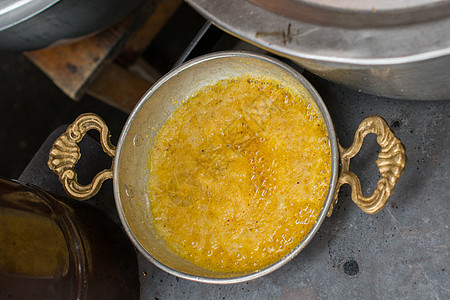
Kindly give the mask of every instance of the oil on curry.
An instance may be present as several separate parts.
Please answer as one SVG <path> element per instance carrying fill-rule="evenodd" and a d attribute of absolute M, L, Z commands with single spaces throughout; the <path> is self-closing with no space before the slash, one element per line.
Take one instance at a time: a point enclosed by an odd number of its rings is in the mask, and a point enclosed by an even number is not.
<path fill-rule="evenodd" d="M 229 273 L 249 272 L 259 270 L 277 261 L 295 248 L 314 225 L 326 198 L 331 174 L 331 153 L 326 126 L 320 114 L 298 93 L 273 78 L 251 75 L 223 80 L 198 90 L 174 112 L 158 132 L 149 156 L 149 193 L 154 226 L 160 236 L 173 252 L 198 266 L 214 271 Z"/>

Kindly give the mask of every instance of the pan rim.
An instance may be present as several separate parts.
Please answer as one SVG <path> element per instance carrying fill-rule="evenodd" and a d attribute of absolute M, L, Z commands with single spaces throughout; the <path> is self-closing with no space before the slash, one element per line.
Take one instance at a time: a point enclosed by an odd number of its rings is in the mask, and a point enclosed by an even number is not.
<path fill-rule="evenodd" d="M 293 68 L 286 64 L 278 60 L 268 56 L 245 51 L 220 51 L 201 56 L 186 62 L 178 67 L 169 72 L 157 81 L 142 97 L 131 113 L 123 129 L 119 139 L 114 160 L 113 175 L 113 186 L 115 202 L 118 214 L 125 231 L 134 245 L 145 258 L 150 261 L 158 267 L 168 273 L 181 278 L 199 282 L 217 284 L 228 284 L 244 282 L 269 274 L 287 263 L 299 254 L 314 237 L 324 220 L 331 205 L 337 185 L 339 164 L 339 151 L 334 126 L 327 108 L 321 97 L 309 81 Z M 124 212 L 120 195 L 119 176 L 119 164 L 124 142 L 127 136 L 129 130 L 133 122 L 146 102 L 151 96 L 157 90 L 167 81 L 186 69 L 209 60 L 228 58 L 235 57 L 251 58 L 264 61 L 284 70 L 302 84 L 311 95 L 315 102 L 325 122 L 327 129 L 331 152 L 331 173 L 329 186 L 326 198 L 322 209 L 313 226 L 304 239 L 290 252 L 274 263 L 260 270 L 251 272 L 247 274 L 228 277 L 205 277 L 185 273 L 172 268 L 155 258 L 142 246 L 133 233 Z"/>

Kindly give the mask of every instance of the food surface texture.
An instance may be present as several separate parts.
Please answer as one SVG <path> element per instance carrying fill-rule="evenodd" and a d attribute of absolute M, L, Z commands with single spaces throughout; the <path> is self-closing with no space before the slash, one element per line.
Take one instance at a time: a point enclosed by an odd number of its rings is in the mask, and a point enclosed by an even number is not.
<path fill-rule="evenodd" d="M 198 266 L 217 272 L 236 273 L 257 271 L 277 261 L 294 249 L 305 237 L 314 224 L 321 210 L 327 195 L 331 170 L 331 153 L 326 126 L 319 112 L 297 91 L 270 77 L 250 75 L 236 78 L 222 80 L 199 90 L 182 103 L 159 130 L 150 153 L 149 164 L 150 171 L 149 192 L 154 227 L 169 248 L 178 255 Z"/>

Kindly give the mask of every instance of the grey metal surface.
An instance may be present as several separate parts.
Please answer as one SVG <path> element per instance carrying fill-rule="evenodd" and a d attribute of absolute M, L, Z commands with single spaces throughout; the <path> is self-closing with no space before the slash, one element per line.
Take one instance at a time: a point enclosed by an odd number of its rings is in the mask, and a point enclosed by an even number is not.
<path fill-rule="evenodd" d="M 307 4 L 314 5 L 320 5 L 324 7 L 337 9 L 341 8 L 348 9 L 355 9 L 368 11 L 372 12 L 375 7 L 377 12 L 391 10 L 403 10 L 406 8 L 410 9 L 413 8 L 423 8 L 431 4 L 442 3 L 442 0 L 416 0 L 412 1 L 408 0 L 399 0 L 395 1 L 387 0 L 368 0 L 364 1 L 354 0 L 290 0 L 292 1 L 303 2 Z"/>
<path fill-rule="evenodd" d="M 42 0 L 22 0 L 20 1 L 7 2 L 11 5 L 0 4 L 0 49 L 19 51 L 37 49 L 64 43 L 88 35 L 112 25 L 122 19 L 147 0 L 132 0 L 128 1 L 118 0 L 90 0 L 86 1 L 74 0 L 62 0 L 58 1 Z M 18 6 L 17 3 L 22 3 L 22 6 Z"/>
<path fill-rule="evenodd" d="M 314 1 L 295 1 L 285 0 L 274 6 L 272 1 L 258 0 L 231 0 L 226 2 L 217 0 L 185 0 L 196 10 L 219 27 L 232 34 L 269 51 L 289 58 L 322 77 L 372 94 L 409 100 L 448 100 L 450 91 L 450 73 L 447 71 L 450 65 L 450 23 L 450 1 L 429 1 L 426 6 L 423 2 L 404 9 L 386 9 L 386 2 L 379 7 L 376 1 L 371 1 L 374 10 L 346 8 L 339 10 L 329 4 L 325 6 L 307 4 Z"/>
<path fill-rule="evenodd" d="M 314 23 L 320 26 L 330 26 L 329 31 L 337 31 L 338 27 L 358 29 L 374 29 L 385 28 L 396 31 L 394 26 L 405 25 L 409 27 L 420 27 L 421 23 L 437 20 L 441 18 L 449 16 L 448 8 L 450 3 L 439 0 L 413 0 L 415 1 L 403 0 L 392 1 L 386 0 L 368 0 L 364 1 L 352 0 L 279 0 L 275 2 L 271 0 L 246 0 L 268 11 L 274 12 L 286 17 L 306 23 Z M 392 45 L 390 49 L 394 49 L 398 52 L 414 52 L 418 50 L 416 46 L 414 49 L 401 49 L 401 45 Z M 389 43 L 389 41 L 381 41 L 383 45 Z M 422 45 L 420 40 L 417 46 Z M 428 45 L 428 47 L 433 47 L 436 45 Z M 382 58 L 386 55 L 380 53 Z M 383 34 L 383 30 L 377 34 Z"/>
<path fill-rule="evenodd" d="M 382 116 L 405 145 L 408 159 L 405 171 L 385 209 L 376 215 L 370 216 L 360 211 L 350 199 L 348 188 L 344 187 L 341 191 L 336 211 L 325 221 L 312 241 L 299 255 L 282 268 L 261 278 L 245 283 L 229 285 L 208 285 L 180 279 L 161 271 L 139 255 L 142 299 L 272 299 L 341 299 L 345 298 L 376 299 L 406 298 L 411 299 L 446 299 L 450 298 L 449 281 L 449 240 L 448 232 L 450 201 L 450 136 L 450 102 L 412 102 L 382 98 L 364 94 L 330 83 L 310 74 L 305 74 L 318 91 L 326 103 L 334 121 L 338 137 L 344 146 L 349 146 L 359 123 L 367 116 L 375 114 Z M 362 148 L 363 152 L 352 160 L 352 170 L 361 177 L 363 190 L 369 194 L 375 186 L 378 179 L 378 171 L 375 165 L 378 147 L 373 136 L 369 135 Z"/>
<path fill-rule="evenodd" d="M 331 83 L 306 72 L 302 73 L 317 90 L 326 104 L 334 122 L 338 137 L 343 146 L 349 146 L 359 122 L 369 115 L 382 115 L 405 146 L 408 158 L 405 171 L 385 209 L 374 216 L 365 215 L 350 200 L 349 189 L 344 186 L 340 194 L 339 203 L 331 218 L 326 219 L 309 245 L 294 259 L 278 270 L 261 278 L 245 283 L 229 285 L 212 285 L 193 282 L 178 278 L 160 270 L 138 253 L 141 285 L 141 299 L 345 299 L 450 299 L 449 253 L 450 165 L 450 101 L 429 102 L 425 101 L 412 102 L 376 97 L 357 92 Z M 352 160 L 352 170 L 360 176 L 364 192 L 372 191 L 378 179 L 378 171 L 375 165 L 378 147 L 373 136 L 369 135 L 362 148 L 363 152 Z M 46 166 L 49 147 L 58 134 L 53 134 L 44 144 L 26 170 L 27 178 L 37 185 L 45 184 L 44 189 L 57 194 L 63 192 L 56 177 Z M 89 202 L 104 210 L 118 221 L 117 213 L 114 208 L 112 185 L 109 183 L 101 189 L 100 194 Z M 87 138 L 88 146 L 81 149 L 86 158 L 82 168 L 87 176 L 99 170 L 90 170 L 101 155 L 101 150 L 94 150 L 95 142 Z"/>
<path fill-rule="evenodd" d="M 41 12 L 47 8 L 61 0 L 41 0 L 37 1 L 25 0 L 5 0 L 0 3 L 0 30 L 3 30 L 23 21 Z"/>

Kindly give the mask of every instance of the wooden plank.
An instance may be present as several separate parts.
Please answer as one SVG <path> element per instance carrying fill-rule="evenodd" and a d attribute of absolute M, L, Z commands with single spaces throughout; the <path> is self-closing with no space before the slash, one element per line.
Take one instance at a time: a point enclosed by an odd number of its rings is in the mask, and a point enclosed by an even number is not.
<path fill-rule="evenodd" d="M 37 66 L 65 93 L 73 99 L 78 99 L 83 93 L 86 86 L 94 75 L 100 71 L 99 69 L 113 52 L 114 47 L 119 44 L 124 37 L 131 20 L 129 18 L 119 24 L 108 29 L 100 33 L 80 40 L 67 45 L 57 46 L 23 53 Z"/>
<path fill-rule="evenodd" d="M 129 71 L 116 63 L 112 63 L 94 80 L 87 91 L 88 94 L 102 101 L 127 113 L 130 113 L 140 99 L 150 87 L 152 83 L 144 79 L 139 75 Z"/>
<path fill-rule="evenodd" d="M 99 33 L 67 45 L 58 46 L 24 53 L 27 57 L 43 71 L 61 90 L 74 100 L 78 99 L 86 93 L 126 112 L 130 112 L 135 105 L 148 88 L 161 76 L 140 58 L 141 54 L 182 3 L 182 0 L 150 0 L 136 12 L 117 25 Z M 120 53 L 120 59 L 116 59 Z"/>

